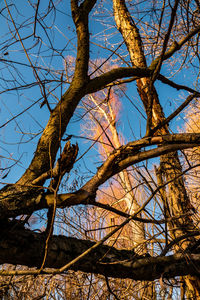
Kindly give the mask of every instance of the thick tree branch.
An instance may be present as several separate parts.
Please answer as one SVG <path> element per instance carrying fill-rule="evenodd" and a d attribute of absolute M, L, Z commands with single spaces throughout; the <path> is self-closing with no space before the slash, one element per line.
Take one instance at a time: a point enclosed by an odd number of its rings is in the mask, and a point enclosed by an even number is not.
<path fill-rule="evenodd" d="M 79 102 L 84 95 L 85 97 L 85 87 L 88 81 L 89 48 L 89 40 L 88 17 L 90 11 L 95 3 L 95 1 L 91 1 L 91 5 L 88 5 L 86 0 L 86 6 L 84 9 L 80 9 L 77 5 L 77 1 L 71 0 L 71 6 L 73 19 L 76 27 L 77 39 L 77 52 L 74 76 L 71 84 L 69 88 L 63 96 L 53 111 L 40 139 L 38 143 L 36 151 L 31 163 L 24 174 L 18 182 L 18 184 L 22 186 L 28 184 L 41 175 L 49 170 L 53 166 L 50 166 L 50 159 L 53 165 L 59 148 L 61 139 L 72 116 Z"/>
<path fill-rule="evenodd" d="M 82 5 L 83 5 L 83 9 L 88 13 L 91 11 L 97 1 L 98 0 L 85 0 Z"/>
<path fill-rule="evenodd" d="M 86 91 L 88 93 L 93 93 L 99 91 L 99 90 L 104 88 L 111 83 L 122 78 L 129 77 L 134 77 L 139 78 L 148 77 L 151 75 L 152 71 L 151 72 L 148 68 L 130 67 L 118 67 L 120 68 L 116 68 L 90 80 L 91 81 L 87 84 Z"/>
<path fill-rule="evenodd" d="M 118 250 L 112 247 L 104 245 L 100 245 L 92 255 L 88 255 L 70 267 L 70 269 L 100 274 L 110 277 L 117 278 L 130 278 L 136 280 L 154 280 L 158 278 L 173 278 L 180 275 L 196 275 L 200 266 L 200 254 L 177 254 L 165 257 L 146 257 L 136 255 L 133 250 Z M 22 228 L 14 227 L 8 230 L 8 228 L 1 244 L 0 253 L 0 263 L 7 263 L 25 265 L 29 267 L 40 267 L 43 258 L 44 238 L 44 234 L 40 233 L 36 233 Z M 57 269 L 68 263 L 76 257 L 94 245 L 95 243 L 88 240 L 79 240 L 75 238 L 69 238 L 62 236 L 52 236 L 49 246 L 45 268 L 42 273 L 54 273 L 53 269 Z M 23 271 L 1 271 L 0 275 L 14 275 L 18 273 L 21 275 Z M 37 274 L 37 270 L 33 270 L 32 274 Z M 23 273 L 27 275 L 27 270 Z"/>
<path fill-rule="evenodd" d="M 132 142 L 113 151 L 107 159 L 98 169 L 96 174 L 77 192 L 60 195 L 58 195 L 57 203 L 57 207 L 64 207 L 81 204 L 94 203 L 96 192 L 100 185 L 107 181 L 110 178 L 124 169 L 132 165 L 151 158 L 157 157 L 161 155 L 183 149 L 186 149 L 198 146 L 200 143 L 200 134 L 191 133 L 189 134 L 178 134 L 162 136 L 157 136 L 150 138 L 144 138 L 140 140 Z M 1 217 L 14 217 L 21 214 L 29 214 L 36 210 L 49 207 L 54 205 L 54 194 L 49 194 L 45 195 L 41 189 L 28 185 L 21 191 L 18 189 L 16 184 L 14 185 L 7 186 L 1 191 L 0 198 L 0 213 Z M 160 145 L 153 149 L 142 151 L 142 148 L 154 146 L 152 145 Z"/>

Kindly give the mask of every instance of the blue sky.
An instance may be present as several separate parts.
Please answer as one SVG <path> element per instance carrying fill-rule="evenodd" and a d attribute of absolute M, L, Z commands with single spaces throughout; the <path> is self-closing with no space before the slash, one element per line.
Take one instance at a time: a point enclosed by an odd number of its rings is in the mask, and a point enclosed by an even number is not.
<path fill-rule="evenodd" d="M 24 90 L 4 92 L 5 88 L 13 88 L 20 84 L 35 83 L 35 78 L 20 44 L 16 42 L 8 47 L 4 47 L 9 36 L 8 31 L 8 24 L 12 30 L 13 25 L 5 19 L 6 11 L 2 9 L 0 17 L 1 23 L 0 66 L 0 126 L 1 126 L 28 107 L 32 105 L 32 107 L 21 115 L 1 128 L 0 139 L 0 155 L 8 159 L 1 159 L 1 168 L 7 168 L 18 160 L 19 161 L 11 170 L 7 177 L 0 182 L 3 183 L 13 183 L 21 176 L 30 162 L 37 144 L 38 139 L 49 118 L 49 113 L 46 106 L 40 107 L 41 99 L 41 93 L 39 87 L 32 87 Z M 38 24 L 36 28 L 36 35 L 40 37 L 42 41 L 32 50 L 30 50 L 30 57 L 33 63 L 37 61 L 37 66 L 52 70 L 51 74 L 44 70 L 38 73 L 41 79 L 59 80 L 63 70 L 64 73 L 64 58 L 68 55 L 75 56 L 76 52 L 76 45 L 75 28 L 70 15 L 70 9 L 68 1 L 61 1 L 54 19 L 53 13 L 51 19 L 45 20 L 51 28 L 48 31 L 48 35 L 57 51 L 52 52 L 50 48 L 50 43 L 41 26 Z M 142 137 L 145 133 L 145 121 L 138 110 L 144 113 L 136 89 L 134 81 L 127 87 L 127 95 L 134 104 L 133 106 L 126 97 L 122 97 L 122 119 L 120 122 L 120 129 L 123 133 L 127 141 L 133 140 L 134 138 L 130 129 L 130 123 L 136 138 Z M 119 42 L 114 33 L 117 29 L 108 26 L 113 19 L 106 10 L 105 26 L 96 21 L 96 18 L 102 21 L 102 16 L 94 14 L 91 18 L 90 23 L 91 33 L 91 40 L 96 43 L 100 43 L 109 45 L 113 43 L 113 49 L 117 48 Z M 27 36 L 33 32 L 34 21 L 33 10 L 27 1 L 17 1 L 17 10 L 14 5 L 9 6 L 17 25 L 19 24 L 29 16 L 33 18 L 24 23 L 29 25 L 25 28 L 20 28 L 19 31 L 22 37 Z M 188 93 L 177 92 L 173 89 L 158 82 L 156 86 L 166 115 L 170 114 L 173 110 L 179 106 L 184 99 L 179 97 Z M 67 129 L 67 134 L 81 135 L 81 131 L 80 127 L 81 121 L 77 118 L 78 109 Z M 98 58 L 107 58 L 111 51 L 103 50 L 92 43 L 90 53 L 91 59 Z M 193 85 L 193 76 L 186 71 L 177 75 L 174 79 L 177 83 Z M 93 172 L 97 166 L 94 162 L 96 157 L 96 151 L 90 151 L 85 157 L 88 161 Z M 83 154 L 90 144 L 78 138 L 72 138 L 72 143 L 78 142 L 80 150 L 79 155 Z M 9 61 L 16 61 L 27 65 L 18 65 L 18 72 L 13 68 L 14 64 L 9 62 L 5 64 L 5 59 Z M 110 34 L 110 39 L 106 42 L 102 43 L 103 33 Z M 162 67 L 162 74 L 169 74 L 170 65 Z M 60 98 L 62 88 L 58 87 L 54 93 L 56 97 Z M 56 103 L 56 98 L 50 95 L 49 98 L 52 108 Z M 177 121 L 172 121 L 171 128 L 177 132 Z M 25 46 L 29 46 L 30 42 L 34 43 L 32 37 L 24 41 Z M 46 83 L 46 88 L 51 88 L 56 87 L 56 82 L 50 84 Z M 41 1 L 40 6 L 42 12 L 42 6 L 46 5 L 46 1 Z M 79 167 L 83 168 L 84 164 L 79 160 Z M 64 84 L 62 90 L 64 91 L 68 85 Z M 3 171 L 4 176 L 8 171 Z M 10 4 L 15 3 L 10 0 Z M 37 51 L 41 51 L 39 56 Z M 3 7 L 3 1 L 0 6 Z"/>

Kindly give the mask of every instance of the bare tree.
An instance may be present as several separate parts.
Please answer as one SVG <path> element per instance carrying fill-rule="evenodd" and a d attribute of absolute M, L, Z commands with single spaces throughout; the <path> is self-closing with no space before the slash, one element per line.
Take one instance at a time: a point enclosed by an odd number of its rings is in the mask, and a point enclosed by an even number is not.
<path fill-rule="evenodd" d="M 0 276 L 46 275 L 52 284 L 42 290 L 40 296 L 49 291 L 54 284 L 50 276 L 59 281 L 68 270 L 98 274 L 108 277 L 141 281 L 153 281 L 159 278 L 161 290 L 164 280 L 178 280 L 178 285 L 181 289 L 181 298 L 198 299 L 200 292 L 199 269 L 200 264 L 198 215 L 187 189 L 185 178 L 188 172 L 197 168 L 199 164 L 190 163 L 190 157 L 184 156 L 188 164 L 183 163 L 182 154 L 185 149 L 195 149 L 199 145 L 200 133 L 194 132 L 173 133 L 169 125 L 193 99 L 198 99 L 200 94 L 190 81 L 179 85 L 172 76 L 185 74 L 192 77 L 192 81 L 198 86 L 198 73 L 195 68 L 199 65 L 199 34 L 200 30 L 199 17 L 200 6 L 199 1 L 182 1 L 166 2 L 113 0 L 113 8 L 105 1 L 87 0 L 81 1 L 71 0 L 70 13 L 68 1 L 28 2 L 27 16 L 22 16 L 19 5 L 4 1 L 0 16 L 5 22 L 6 33 L 2 34 L 1 50 L 2 54 L 1 65 L 2 106 L 10 112 L 11 118 L 2 123 L 1 127 L 6 133 L 16 128 L 16 138 L 20 138 L 18 150 L 26 147 L 26 143 L 36 140 L 36 148 L 24 172 L 14 182 L 11 170 L 21 163 L 22 157 L 17 159 L 10 154 L 2 155 L 2 188 L 0 194 L 0 210 L 1 236 L 0 259 L 1 263 L 27 267 L 9 268 L 4 266 L 0 272 Z M 105 100 L 103 110 L 95 100 L 94 93 L 102 91 L 108 100 L 113 89 L 125 83 L 128 91 L 121 90 L 125 97 L 129 99 L 136 108 L 132 118 L 141 128 L 141 132 L 135 131 L 135 138 L 126 137 L 127 143 L 121 143 L 115 124 L 116 120 L 110 102 Z M 100 119 L 96 119 L 103 132 L 91 140 L 90 148 L 83 152 L 81 143 L 72 144 L 68 129 L 75 119 L 83 119 L 85 114 L 92 114 L 95 118 L 95 110 L 98 105 L 107 122 L 107 129 Z M 84 207 L 88 213 L 88 207 L 99 207 L 120 216 L 121 222 L 96 240 L 84 235 L 84 230 L 92 219 L 85 215 Z M 127 193 L 127 201 L 133 205 L 128 211 L 122 207 L 114 208 L 111 203 L 105 205 L 97 195 L 99 188 L 117 175 Z M 130 223 L 139 225 L 139 235 L 145 242 L 145 250 L 142 254 L 132 249 L 123 249 L 106 242 L 118 233 Z M 165 117 L 161 88 L 165 91 L 166 87 L 183 92 L 184 101 L 169 114 L 169 107 L 166 111 L 169 116 Z M 95 170 L 89 170 L 91 162 L 88 155 L 99 141 L 101 145 L 110 144 L 104 148 L 105 153 L 104 160 Z M 147 190 L 141 202 L 133 196 L 129 168 L 134 168 L 139 177 L 140 184 Z M 27 97 L 30 104 L 20 112 L 15 105 L 16 113 L 4 100 L 11 94 L 20 106 Z M 87 277 L 88 295 L 75 294 L 71 291 L 71 297 L 89 298 L 93 280 Z M 39 227 L 39 218 L 33 228 L 26 224 L 38 212 L 43 228 Z M 59 236 L 54 233 L 55 221 L 59 223 L 58 213 L 61 220 L 65 219 L 65 227 L 60 226 Z M 132 99 L 128 94 L 136 92 L 135 85 L 144 111 L 134 102 L 137 96 Z M 106 279 L 105 283 L 108 291 L 114 298 L 118 297 L 112 288 L 117 288 Z M 77 165 L 83 158 L 88 175 L 77 171 Z M 29 113 L 34 125 L 27 129 L 25 113 Z M 65 27 L 60 30 L 57 24 L 60 15 L 64 16 Z M 161 157 L 157 162 L 155 175 L 150 159 Z M 100 42 L 95 42 L 92 35 L 98 35 L 97 30 L 102 32 Z M 137 110 L 143 116 L 146 124 L 142 123 L 135 116 Z M 94 62 L 93 54 L 98 58 L 99 52 L 105 59 Z M 82 109 L 86 96 L 89 100 L 86 111 Z M 147 299 L 155 296 L 155 289 L 152 294 L 144 294 Z M 133 246 L 139 242 L 133 233 Z M 110 66 L 110 70 L 103 68 L 107 62 Z M 59 41 L 60 36 L 65 37 L 63 44 Z M 1 149 L 5 152 L 6 141 Z M 75 180 L 70 177 L 74 170 Z M 62 192 L 62 187 L 66 187 L 66 191 Z M 73 217 L 79 221 L 73 223 Z M 6 278 L 6 287 L 10 281 Z M 76 42 L 72 39 L 76 34 Z M 74 59 L 75 67 L 71 67 Z M 33 128 L 37 125 L 37 133 Z M 121 117 L 121 123 L 126 121 Z M 36 225 L 40 230 L 34 230 Z M 30 288 L 27 282 L 26 290 Z M 77 274 L 77 283 L 80 278 Z M 10 178 L 11 182 L 5 181 Z"/>

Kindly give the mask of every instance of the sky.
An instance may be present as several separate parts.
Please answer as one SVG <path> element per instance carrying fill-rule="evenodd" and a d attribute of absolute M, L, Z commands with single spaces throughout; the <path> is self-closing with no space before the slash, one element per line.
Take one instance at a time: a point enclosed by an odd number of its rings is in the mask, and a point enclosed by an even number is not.
<path fill-rule="evenodd" d="M 45 105 L 40 109 L 41 99 L 41 92 L 39 88 L 34 86 L 27 89 L 4 91 L 7 89 L 13 89 L 21 84 L 23 85 L 35 83 L 35 79 L 29 63 L 20 43 L 10 43 L 10 29 L 13 35 L 13 23 L 5 18 L 8 14 L 4 7 L 3 1 L 0 1 L 0 8 L 1 35 L 0 44 L 0 156 L 0 166 L 2 174 L 1 185 L 8 183 L 12 183 L 19 179 L 29 164 L 33 155 L 38 140 L 43 129 L 47 123 L 49 116 L 48 108 Z M 43 23 L 36 25 L 36 36 L 39 37 L 39 43 L 29 50 L 31 61 L 41 67 L 41 71 L 38 74 L 42 80 L 49 80 L 54 82 L 46 83 L 47 89 L 57 88 L 53 92 L 54 96 L 50 95 L 49 100 L 53 108 L 60 97 L 61 93 L 67 89 L 68 85 L 64 84 L 62 88 L 57 84 L 56 80 L 60 81 L 61 73 L 65 74 L 65 60 L 68 61 L 69 57 L 76 55 L 76 43 L 75 28 L 71 18 L 71 14 L 69 5 L 69 1 L 58 1 L 58 9 L 56 15 L 52 13 L 50 18 L 44 18 Z M 95 9 L 90 19 L 91 39 L 90 58 L 93 60 L 98 58 L 105 59 L 110 55 L 110 51 L 97 47 L 94 43 L 100 43 L 105 46 L 112 47 L 112 50 L 118 47 L 119 41 L 115 33 L 116 29 L 112 24 L 111 8 L 109 3 L 103 14 L 97 14 Z M 140 138 L 145 134 L 145 121 L 140 112 L 145 113 L 140 102 L 134 82 L 127 87 L 126 96 L 122 98 L 122 107 L 121 120 L 119 124 L 120 130 L 125 136 L 125 141 L 128 141 Z M 16 25 L 23 24 L 19 29 L 20 37 L 28 37 L 33 32 L 34 26 L 34 22 L 33 8 L 29 5 L 29 1 L 18 0 L 15 7 L 15 1 L 9 0 L 8 3 L 13 17 L 16 21 Z M 177 93 L 174 89 L 160 83 L 156 83 L 157 90 L 166 115 L 168 115 L 181 104 L 187 94 L 182 92 Z M 83 140 L 81 129 L 80 106 L 76 112 L 67 129 L 66 134 L 77 136 L 70 141 L 79 143 L 79 156 L 83 154 L 91 144 Z M 92 150 L 84 157 L 84 161 L 79 161 L 77 165 L 77 170 L 83 168 L 86 161 L 93 173 L 100 164 L 100 159 L 95 164 L 96 152 Z M 182 84 L 191 82 L 191 88 L 193 84 L 193 78 L 191 74 L 187 77 L 187 72 L 175 76 L 175 81 Z M 27 48 L 38 40 L 30 37 L 24 40 L 24 44 Z M 171 66 L 167 65 L 162 68 L 162 74 L 168 74 Z M 177 131 L 177 122 L 178 118 L 170 124 L 173 131 Z M 43 7 L 47 2 L 42 0 L 39 8 L 39 12 L 43 11 Z M 46 33 L 42 27 L 44 24 L 50 26 Z M 16 70 L 15 65 L 13 61 L 18 62 L 18 70 Z M 9 166 L 13 164 L 14 166 L 8 174 Z M 56 49 L 52 51 L 51 46 L 51 42 Z M 108 35 L 107 40 L 104 40 L 106 35 Z M 123 44 L 122 50 L 126 48 Z M 134 105 L 130 103 L 130 98 Z M 100 0 L 98 5 L 101 6 Z M 24 111 L 29 107 L 28 111 Z"/>
<path fill-rule="evenodd" d="M 34 87 L 16 92 L 12 91 L 4 92 L 6 88 L 13 88 L 17 86 L 35 82 L 35 78 L 20 44 L 20 43 L 15 44 L 5 47 L 6 41 L 8 38 L 8 25 L 12 29 L 13 25 L 4 18 L 7 13 L 4 9 L 0 16 L 2 29 L 1 34 L 3 38 L 0 47 L 0 59 L 19 62 L 27 66 L 19 65 L 18 71 L 15 71 L 14 64 L 10 63 L 6 64 L 0 60 L 0 72 L 1 76 L 0 85 L 0 99 L 1 105 L 0 118 L 1 130 L 0 143 L 1 155 L 20 161 L 15 167 L 7 178 L 8 182 L 17 180 L 22 174 L 29 163 L 34 151 L 40 134 L 47 122 L 49 117 L 49 113 L 46 107 L 40 108 L 42 101 L 38 101 L 41 97 L 41 93 L 39 87 Z M 49 48 L 48 39 L 38 25 L 35 32 L 42 40 L 40 45 L 43 57 L 38 57 L 39 46 L 35 47 L 30 57 L 33 62 L 37 60 L 37 65 L 47 69 L 52 65 L 52 71 L 60 70 L 60 74 L 64 69 L 64 59 L 56 56 L 53 60 L 48 56 L 52 54 Z M 72 25 L 71 19 L 64 15 L 61 11 L 56 18 L 55 24 L 48 23 L 53 29 L 48 32 L 59 51 L 68 40 L 73 38 L 70 29 L 65 37 L 59 30 L 62 30 L 62 26 L 68 27 Z M 29 6 L 28 1 L 19 1 L 16 8 L 12 5 L 10 8 L 14 18 L 16 17 L 18 23 L 24 20 L 28 15 L 33 16 L 33 9 Z M 26 22 L 28 28 L 21 28 L 19 31 L 22 36 L 29 35 L 33 30 L 32 20 L 31 19 Z M 46 76 L 51 80 L 60 75 L 54 74 L 50 76 L 47 71 L 40 75 L 43 80 Z M 30 38 L 23 42 L 26 46 L 33 43 L 33 39 Z M 30 109 L 16 118 L 15 117 L 30 106 L 32 106 Z M 74 55 L 75 51 L 74 47 L 72 47 L 71 55 Z M 2 126 L 12 118 L 13 120 L 4 126 Z M 68 9 L 60 7 L 66 13 Z M 45 1 L 41 1 L 42 6 Z M 55 99 L 51 100 L 55 103 Z M 7 149 L 7 153 L 4 149 Z"/>

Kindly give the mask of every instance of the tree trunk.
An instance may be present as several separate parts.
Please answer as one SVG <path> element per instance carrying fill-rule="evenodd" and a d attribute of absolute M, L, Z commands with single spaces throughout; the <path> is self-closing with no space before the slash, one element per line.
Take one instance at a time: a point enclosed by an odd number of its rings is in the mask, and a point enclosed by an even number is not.
<path fill-rule="evenodd" d="M 173 180 L 168 186 L 167 200 L 171 216 L 176 216 L 179 214 L 186 214 L 192 208 L 186 191 L 182 174 L 182 169 L 177 152 L 174 153 L 163 155 L 160 160 L 161 168 L 166 181 Z M 133 66 L 141 67 L 145 67 L 147 66 L 144 54 L 142 42 L 139 31 L 126 7 L 124 0 L 113 0 L 114 15 L 117 27 L 121 33 L 125 41 L 130 57 Z M 138 92 L 142 101 L 147 114 L 147 134 L 149 134 L 153 128 L 165 119 L 163 111 L 158 98 L 156 90 L 150 78 L 137 79 Z M 172 232 L 170 232 L 173 238 L 181 236 L 195 228 L 191 217 L 186 216 L 173 222 L 171 225 Z M 188 290 L 190 290 L 193 295 L 194 299 L 198 299 L 200 290 L 199 285 L 194 281 L 199 282 L 199 278 L 192 278 L 186 277 L 185 280 Z M 167 125 L 155 133 L 159 135 L 166 134 L 170 134 Z M 188 245 L 190 243 L 185 241 L 178 245 L 177 246 L 177 250 L 183 251 Z M 179 175 L 179 179 L 173 179 Z"/>

